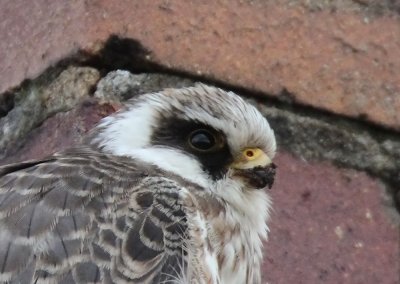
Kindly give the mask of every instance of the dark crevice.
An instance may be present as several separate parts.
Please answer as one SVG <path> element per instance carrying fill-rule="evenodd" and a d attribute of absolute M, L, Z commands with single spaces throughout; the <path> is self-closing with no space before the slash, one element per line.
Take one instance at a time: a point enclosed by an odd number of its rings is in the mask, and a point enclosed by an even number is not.
<path fill-rule="evenodd" d="M 157 71 L 162 69 L 162 66 L 154 63 L 149 60 L 151 56 L 151 52 L 147 49 L 139 42 L 133 39 L 121 38 L 113 34 L 104 44 L 103 48 L 99 52 L 83 62 L 84 65 L 93 67 L 100 71 L 103 76 L 109 72 L 118 69 L 127 70 L 133 73 L 152 72 Z"/>
<path fill-rule="evenodd" d="M 0 95 L 0 118 L 6 116 L 10 110 L 14 107 L 14 94 L 11 92 L 7 92 L 5 93 Z"/>
<path fill-rule="evenodd" d="M 388 13 L 400 14 L 400 1 L 396 0 L 385 0 L 375 1 L 357 0 L 353 0 L 353 1 L 368 12 L 372 13 L 373 15 L 382 16 Z"/>
<path fill-rule="evenodd" d="M 340 119 L 339 123 L 346 124 L 346 122 L 355 123 L 359 126 L 367 127 L 366 131 L 373 130 L 383 134 L 385 138 L 388 135 L 397 135 L 396 130 L 389 127 L 366 120 L 368 117 L 362 115 L 356 118 L 340 114 L 334 114 L 330 112 L 297 102 L 295 95 L 291 93 L 284 87 L 278 95 L 274 95 L 259 91 L 242 87 L 227 83 L 223 81 L 198 75 L 180 70 L 173 69 L 151 61 L 151 52 L 144 47 L 137 40 L 125 38 L 121 38 L 113 34 L 106 42 L 103 49 L 99 53 L 92 56 L 85 60 L 81 60 L 80 64 L 98 69 L 103 76 L 112 71 L 119 69 L 127 70 L 134 74 L 143 73 L 161 73 L 190 79 L 194 81 L 200 81 L 204 83 L 214 85 L 224 89 L 231 90 L 244 96 L 256 98 L 263 98 L 266 104 L 287 110 L 309 115 L 325 120 Z"/>

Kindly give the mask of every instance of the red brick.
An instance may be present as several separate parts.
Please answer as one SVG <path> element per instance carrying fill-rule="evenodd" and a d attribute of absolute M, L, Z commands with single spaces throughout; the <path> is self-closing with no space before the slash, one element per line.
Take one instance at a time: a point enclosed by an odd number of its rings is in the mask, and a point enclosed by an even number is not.
<path fill-rule="evenodd" d="M 94 50 L 113 33 L 138 40 L 152 52 L 151 60 L 172 68 L 199 74 L 236 85 L 278 96 L 286 89 L 292 95 L 292 99 L 299 103 L 354 117 L 358 117 L 400 130 L 400 78 L 397 72 L 400 68 L 400 18 L 393 16 L 387 16 L 369 18 L 361 12 L 321 10 L 317 12 L 306 9 L 301 6 L 262 1 L 215 1 L 211 3 L 201 3 L 197 1 L 153 1 L 143 2 L 98 0 L 94 1 L 30 1 L 16 0 L 0 2 L 0 37 L 0 92 L 17 85 L 24 79 L 34 77 L 51 64 L 80 48 Z"/>
<path fill-rule="evenodd" d="M 265 247 L 264 279 L 270 283 L 303 283 L 307 284 L 322 283 L 361 283 L 366 284 L 385 283 L 389 284 L 399 283 L 400 251 L 400 232 L 398 226 L 398 216 L 390 206 L 382 184 L 363 173 L 352 170 L 340 169 L 325 162 L 319 163 L 309 163 L 281 151 L 276 160 L 278 167 L 277 178 L 271 193 L 274 200 L 270 230 L 270 238 Z"/>
<path fill-rule="evenodd" d="M 115 111 L 114 106 L 107 104 L 101 105 L 93 101 L 87 101 L 80 106 L 67 112 L 61 112 L 47 119 L 40 127 L 36 128 L 29 133 L 25 139 L 26 140 L 21 149 L 17 149 L 9 154 L 5 159 L 0 160 L 0 165 L 32 159 L 41 158 L 67 148 L 77 143 L 99 120 Z"/>

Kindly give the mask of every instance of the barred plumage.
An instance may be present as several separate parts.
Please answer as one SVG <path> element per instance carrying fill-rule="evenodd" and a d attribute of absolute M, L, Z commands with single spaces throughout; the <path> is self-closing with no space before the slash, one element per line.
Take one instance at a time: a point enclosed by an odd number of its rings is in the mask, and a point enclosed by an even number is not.
<path fill-rule="evenodd" d="M 126 109 L 100 124 L 81 145 L 43 159 L 0 167 L 0 281 L 12 283 L 196 283 L 260 283 L 259 267 L 262 260 L 261 243 L 266 236 L 269 201 L 265 191 L 253 188 L 252 178 L 264 187 L 271 184 L 274 172 L 270 162 L 275 150 L 275 140 L 266 120 L 252 107 L 234 95 L 214 88 L 201 85 L 194 88 L 147 95 L 134 99 Z M 258 155 L 256 149 L 261 149 L 263 154 L 256 163 L 263 176 L 256 173 L 249 157 L 238 157 L 238 153 L 252 148 L 252 155 Z M 221 146 L 214 142 L 211 149 L 199 149 L 187 144 L 187 136 L 192 144 L 201 139 L 201 148 L 211 139 L 223 141 Z M 255 119 L 261 125 L 247 125 Z M 221 126 L 225 124 L 228 130 L 238 133 L 228 133 Z M 225 116 L 232 113 L 238 114 L 235 118 Z M 215 99 L 220 100 L 221 105 L 215 105 Z M 143 126 L 143 119 L 150 123 Z M 143 117 L 137 117 L 141 109 Z M 134 133 L 130 136 L 122 131 Z M 243 137 L 243 131 L 249 132 Z"/>

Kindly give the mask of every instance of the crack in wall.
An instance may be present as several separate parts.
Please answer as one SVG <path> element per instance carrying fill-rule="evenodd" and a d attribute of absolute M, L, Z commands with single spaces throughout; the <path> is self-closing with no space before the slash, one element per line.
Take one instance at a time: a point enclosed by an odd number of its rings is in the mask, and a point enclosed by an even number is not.
<path fill-rule="evenodd" d="M 400 139 L 395 131 L 376 125 L 355 119 L 329 113 L 325 111 L 295 103 L 292 95 L 286 89 L 278 98 L 257 92 L 230 85 L 223 82 L 168 68 L 151 62 L 151 52 L 142 47 L 139 42 L 112 36 L 98 53 L 92 55 L 80 52 L 50 68 L 36 79 L 22 83 L 20 88 L 0 96 L 0 149 L 0 155 L 6 156 L 11 148 L 15 149 L 23 144 L 25 137 L 45 120 L 56 113 L 70 110 L 89 97 L 94 96 L 101 100 L 113 100 L 105 97 L 114 92 L 124 93 L 117 100 L 125 100 L 138 93 L 156 91 L 163 88 L 188 86 L 197 81 L 215 85 L 235 92 L 251 99 L 268 119 L 276 134 L 280 147 L 308 160 L 329 160 L 340 166 L 364 171 L 383 180 L 389 187 L 395 204 L 400 210 L 400 190 L 397 186 L 400 182 Z M 109 94 L 95 94 L 94 90 L 100 78 L 117 69 L 129 70 L 137 81 L 137 85 L 128 86 L 125 91 L 108 89 L 106 85 L 101 87 Z"/>

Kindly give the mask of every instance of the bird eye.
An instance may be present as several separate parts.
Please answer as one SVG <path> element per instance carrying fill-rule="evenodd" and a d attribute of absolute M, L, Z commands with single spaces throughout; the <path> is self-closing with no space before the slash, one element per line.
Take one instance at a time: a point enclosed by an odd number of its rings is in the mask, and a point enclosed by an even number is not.
<path fill-rule="evenodd" d="M 190 133 L 188 142 L 190 146 L 196 150 L 201 151 L 206 151 L 211 149 L 215 146 L 216 142 L 216 139 L 214 135 L 209 131 L 205 129 L 199 129 Z"/>

